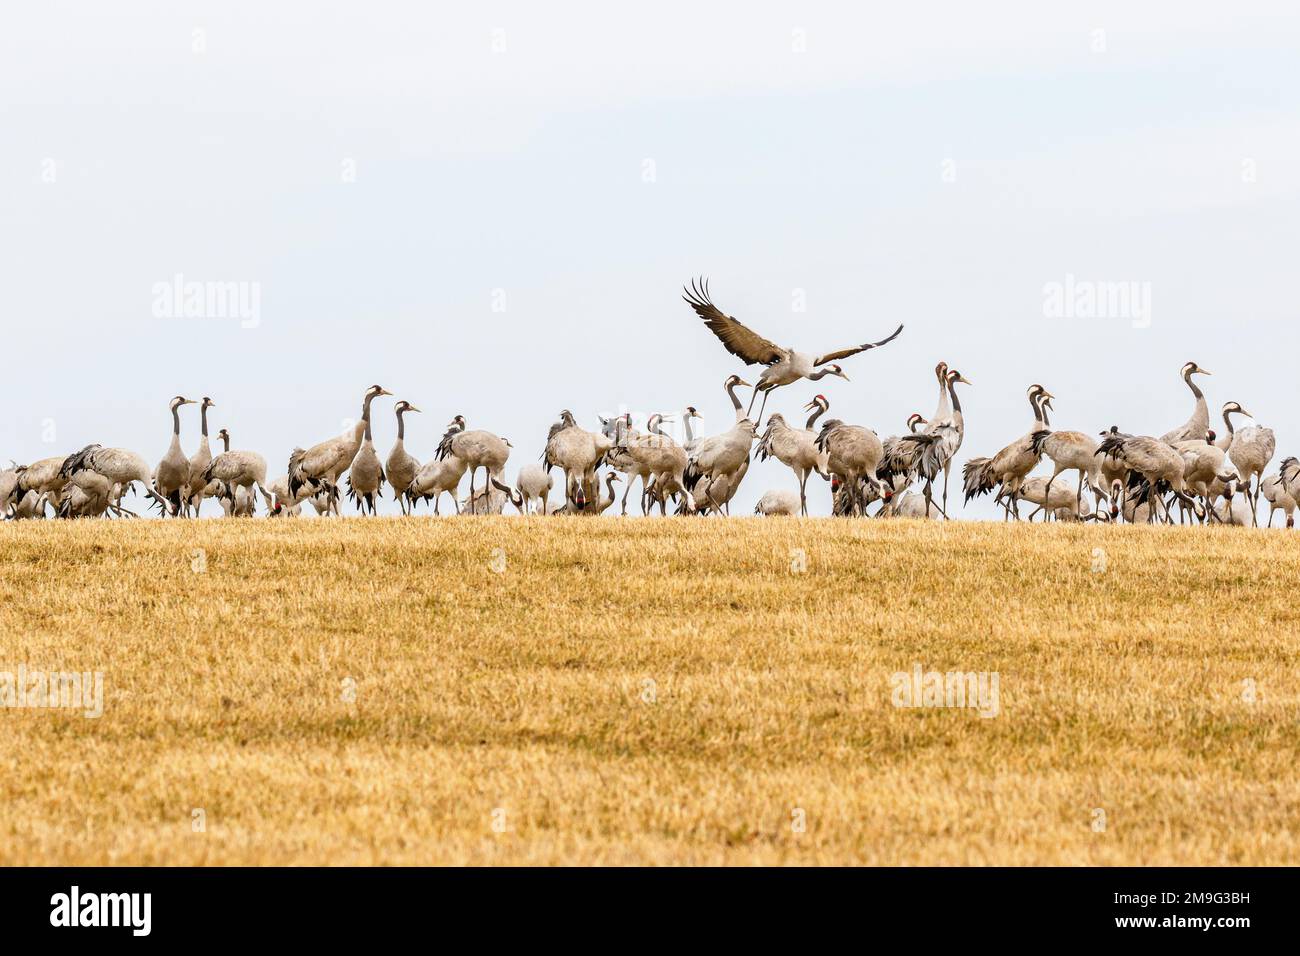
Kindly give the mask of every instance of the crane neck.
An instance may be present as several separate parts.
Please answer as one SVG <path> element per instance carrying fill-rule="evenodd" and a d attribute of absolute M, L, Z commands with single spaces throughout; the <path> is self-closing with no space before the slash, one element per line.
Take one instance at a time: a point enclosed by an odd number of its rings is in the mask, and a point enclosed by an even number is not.
<path fill-rule="evenodd" d="M 1031 399 L 1031 404 L 1034 408 L 1035 412 L 1035 426 L 1045 428 L 1049 426 L 1049 419 L 1045 404 L 1045 400 L 1040 394 Z"/>
<path fill-rule="evenodd" d="M 371 403 L 374 397 L 375 396 L 368 392 L 363 401 L 362 419 L 368 427 L 370 419 L 370 413 Z"/>
<path fill-rule="evenodd" d="M 1234 434 L 1234 428 L 1230 418 L 1230 416 L 1234 410 L 1224 410 L 1222 414 L 1223 420 L 1225 424 L 1229 438 L 1231 438 Z"/>
<path fill-rule="evenodd" d="M 228 434 L 222 435 L 223 447 L 223 452 L 229 452 L 230 448 L 230 439 Z"/>
<path fill-rule="evenodd" d="M 690 442 L 694 440 L 693 428 L 691 423 L 692 415 L 687 411 L 683 411 L 683 424 L 686 441 Z"/>
<path fill-rule="evenodd" d="M 1199 400 L 1204 398 L 1203 392 L 1192 379 L 1193 372 L 1189 371 L 1184 376 L 1186 383 L 1192 392 L 1195 398 Z"/>
<path fill-rule="evenodd" d="M 208 435 L 207 407 L 206 403 L 201 406 L 201 436 L 206 439 Z"/>
<path fill-rule="evenodd" d="M 809 375 L 806 377 L 811 381 L 818 381 L 826 376 L 826 375 L 831 373 L 831 369 L 828 367 L 824 367 Z"/>
<path fill-rule="evenodd" d="M 736 414 L 738 423 L 741 418 L 743 405 L 735 393 L 737 385 L 735 382 L 729 382 L 725 387 Z"/>
<path fill-rule="evenodd" d="M 951 397 L 952 391 L 951 384 L 945 374 L 938 376 L 939 392 L 937 408 L 932 418 L 935 422 L 942 422 L 951 412 L 953 407 Z"/>
<path fill-rule="evenodd" d="M 805 428 L 809 431 L 813 429 L 818 419 L 827 411 L 827 407 L 819 403 L 806 422 Z"/>
<path fill-rule="evenodd" d="M 405 409 L 399 409 L 396 411 L 397 425 L 397 438 L 399 442 L 404 441 L 404 415 Z"/>
<path fill-rule="evenodd" d="M 180 430 L 179 405 L 172 407 L 171 411 L 173 416 L 173 435 L 179 438 Z"/>
<path fill-rule="evenodd" d="M 950 380 L 947 384 L 947 393 L 950 400 L 953 413 L 960 414 L 961 410 L 960 402 L 955 389 L 955 380 Z"/>

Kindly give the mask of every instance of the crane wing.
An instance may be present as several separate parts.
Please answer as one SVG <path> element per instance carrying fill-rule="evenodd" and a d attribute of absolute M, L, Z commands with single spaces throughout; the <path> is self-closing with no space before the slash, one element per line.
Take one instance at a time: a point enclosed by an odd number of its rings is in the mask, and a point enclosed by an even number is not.
<path fill-rule="evenodd" d="M 875 348 L 885 345 L 897 337 L 903 329 L 903 325 L 901 325 L 890 335 L 884 339 L 873 343 L 868 343 L 836 351 L 819 356 L 814 361 L 813 365 L 818 366 L 841 359 Z"/>
<path fill-rule="evenodd" d="M 729 352 L 740 358 L 747 364 L 771 365 L 786 358 L 787 351 L 763 337 L 734 318 L 723 313 L 711 301 L 708 291 L 707 280 L 702 279 L 697 283 L 694 279 L 683 298 L 696 312 Z"/>

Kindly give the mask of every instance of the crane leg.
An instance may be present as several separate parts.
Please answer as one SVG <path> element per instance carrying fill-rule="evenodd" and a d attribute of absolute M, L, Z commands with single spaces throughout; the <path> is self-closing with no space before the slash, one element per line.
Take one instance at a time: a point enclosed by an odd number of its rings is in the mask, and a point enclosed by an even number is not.
<path fill-rule="evenodd" d="M 806 484 L 808 476 L 808 471 L 804 470 L 801 476 L 800 481 L 801 516 L 807 516 L 806 499 Z"/>
<path fill-rule="evenodd" d="M 767 398 L 771 390 L 764 391 L 764 396 L 763 401 L 760 406 L 760 412 L 757 420 L 754 420 L 756 427 L 761 420 L 765 409 Z"/>

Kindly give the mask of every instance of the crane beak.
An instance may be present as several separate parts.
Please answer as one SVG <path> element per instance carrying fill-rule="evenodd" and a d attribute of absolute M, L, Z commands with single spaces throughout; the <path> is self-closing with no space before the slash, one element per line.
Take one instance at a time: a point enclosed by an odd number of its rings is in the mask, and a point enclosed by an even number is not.
<path fill-rule="evenodd" d="M 1207 375 L 1213 375 L 1210 371 L 1200 367 L 1198 367 L 1196 371 L 1197 373 Z"/>
<path fill-rule="evenodd" d="M 420 409 L 412 405 L 408 405 L 407 410 L 409 412 L 413 412 L 420 413 L 421 411 Z"/>
<path fill-rule="evenodd" d="M 969 385 L 973 386 L 973 383 L 971 382 L 962 375 L 958 375 L 956 381 Z"/>
<path fill-rule="evenodd" d="M 755 387 L 750 383 L 737 377 L 737 385 L 747 387 Z"/>
<path fill-rule="evenodd" d="M 839 377 L 846 381 L 851 381 L 848 375 L 841 370 L 835 373 Z"/>

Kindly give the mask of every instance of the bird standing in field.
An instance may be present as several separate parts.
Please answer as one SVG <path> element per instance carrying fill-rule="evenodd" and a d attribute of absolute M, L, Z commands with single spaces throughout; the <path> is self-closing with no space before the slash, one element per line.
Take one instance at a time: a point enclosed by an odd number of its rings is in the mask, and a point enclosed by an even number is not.
<path fill-rule="evenodd" d="M 689 461 L 684 476 L 684 484 L 688 492 L 688 510 L 695 510 L 695 503 L 701 496 L 695 489 L 703 481 L 703 497 L 714 511 L 720 513 L 729 502 L 718 499 L 716 483 L 720 478 L 730 478 L 734 481 L 739 470 L 748 468 L 750 451 L 755 437 L 754 423 L 749 419 L 744 418 L 728 431 L 699 441 Z"/>
<path fill-rule="evenodd" d="M 615 443 L 607 434 L 591 432 L 579 426 L 571 411 L 565 409 L 560 414 L 559 421 L 551 426 L 542 459 L 544 467 L 548 473 L 557 465 L 565 472 L 565 500 L 580 509 L 585 506 L 589 498 L 599 493 L 596 476 L 596 469 Z"/>
<path fill-rule="evenodd" d="M 116 487 L 115 483 L 97 472 L 82 469 L 70 479 L 57 514 L 63 518 L 100 517 L 113 506 L 112 499 Z M 116 511 L 120 516 L 125 513 L 119 506 Z"/>
<path fill-rule="evenodd" d="M 749 365 L 759 364 L 767 366 L 759 378 L 746 415 L 752 410 L 753 401 L 761 391 L 765 396 L 757 419 L 762 420 L 768 393 L 776 388 L 804 379 L 817 381 L 829 374 L 849 380 L 836 361 L 886 344 L 898 336 L 904 327 L 900 325 L 892 334 L 882 340 L 820 354 L 803 353 L 791 348 L 780 347 L 720 310 L 711 302 L 706 278 L 693 282 L 683 297 L 728 350 Z"/>
<path fill-rule="evenodd" d="M 189 460 L 182 451 L 180 443 L 180 430 L 179 407 L 195 402 L 179 395 L 170 400 L 169 407 L 173 421 L 173 427 L 169 447 L 155 470 L 155 488 L 159 495 L 168 501 L 168 509 L 163 513 L 178 516 L 183 506 L 182 497 L 189 480 Z"/>
<path fill-rule="evenodd" d="M 340 436 L 319 443 L 306 450 L 295 448 L 290 457 L 287 470 L 291 495 L 297 496 L 299 488 L 305 484 L 327 492 L 330 513 L 338 515 L 338 485 L 341 477 L 351 465 L 358 452 L 370 420 L 371 404 L 374 398 L 393 394 L 379 385 L 373 385 L 364 395 L 361 418 Z"/>
<path fill-rule="evenodd" d="M 145 460 L 138 454 L 122 448 L 105 448 L 97 444 L 91 444 L 65 459 L 60 470 L 61 476 L 68 481 L 74 481 L 82 471 L 91 471 L 106 479 L 110 487 L 110 506 L 120 510 L 121 496 L 138 481 L 143 486 L 146 494 L 163 510 L 170 508 L 170 503 L 154 490 L 151 483 L 151 472 Z"/>
<path fill-rule="evenodd" d="M 459 513 L 458 485 L 467 468 L 466 463 L 452 455 L 442 459 L 434 459 L 423 464 L 408 488 L 413 500 L 433 501 L 435 515 L 440 515 L 440 501 L 443 493 L 450 493 L 456 513 Z"/>
<path fill-rule="evenodd" d="M 204 496 L 203 489 L 202 475 L 212 459 L 208 429 L 208 409 L 216 405 L 209 397 L 204 396 L 200 405 L 201 434 L 199 448 L 189 460 L 189 475 L 186 485 L 187 495 L 185 505 L 188 513 L 196 518 L 199 514 L 199 509 Z"/>
<path fill-rule="evenodd" d="M 1300 482 L 1289 488 L 1281 473 L 1291 469 L 1293 474 L 1297 470 L 1295 458 L 1288 458 L 1282 464 L 1280 472 L 1261 481 L 1261 492 L 1270 505 L 1268 527 L 1272 527 L 1272 522 L 1277 510 L 1283 510 L 1285 518 L 1285 525 L 1288 529 L 1294 526 L 1294 514 L 1297 503 L 1294 493 L 1300 492 Z"/>
<path fill-rule="evenodd" d="M 812 429 L 818 418 L 829 409 L 829 401 L 820 393 L 803 408 L 807 411 L 813 411 L 804 428 L 800 429 L 787 424 L 783 416 L 776 412 L 768 420 L 768 426 L 758 444 L 758 453 L 761 461 L 773 456 L 793 470 L 799 483 L 799 514 L 807 516 L 806 495 L 806 483 L 812 472 L 825 473 L 827 455 L 816 446 L 817 433 Z"/>
<path fill-rule="evenodd" d="M 1034 414 L 1033 423 L 1027 433 L 1001 450 L 991 458 L 977 458 L 969 460 L 963 468 L 965 501 L 999 488 L 994 504 L 1002 503 L 1006 511 L 1006 518 L 1019 520 L 1018 499 L 1018 488 L 1041 459 L 1041 451 L 1034 449 L 1033 435 L 1044 429 L 1045 421 L 1041 403 L 1054 397 L 1040 385 L 1034 383 L 1027 391 L 1027 397 Z"/>
<path fill-rule="evenodd" d="M 944 472 L 943 512 L 946 519 L 946 501 L 947 485 L 953 459 L 964 437 L 964 421 L 959 409 L 954 418 L 947 362 L 939 361 L 934 370 L 939 390 L 938 403 L 935 411 L 928 422 L 917 413 L 908 419 L 909 431 L 915 437 L 908 440 L 917 448 L 908 450 L 906 444 L 895 445 L 892 449 L 887 443 L 881 468 L 896 472 L 898 463 L 906 463 L 908 457 L 927 452 L 923 457 L 917 457 L 915 477 L 922 477 L 926 482 L 925 496 L 932 502 L 932 485 L 940 470 Z M 913 419 L 927 427 L 918 432 L 913 423 Z M 905 454 L 904 458 L 897 458 L 901 454 Z"/>
<path fill-rule="evenodd" d="M 43 500 L 49 503 L 57 513 L 61 502 L 61 496 L 69 477 L 62 470 L 68 456 L 56 456 L 39 460 L 17 470 L 18 478 L 14 498 L 15 506 L 21 505 L 31 493 L 33 503 Z M 40 507 L 41 516 L 45 516 L 43 503 Z"/>
<path fill-rule="evenodd" d="M 1181 441 L 1204 439 L 1209 426 L 1208 408 L 1204 394 L 1191 378 L 1195 374 L 1212 375 L 1209 371 L 1199 367 L 1195 362 L 1188 362 L 1182 367 L 1181 376 L 1194 396 L 1194 409 L 1190 418 L 1182 425 L 1162 435 L 1161 440 L 1171 445 Z"/>
<path fill-rule="evenodd" d="M 1190 494 L 1200 496 L 1204 504 L 1204 513 L 1206 520 L 1217 520 L 1213 505 L 1214 499 L 1225 492 L 1229 500 L 1239 477 L 1224 451 L 1209 442 L 1182 442 L 1175 448 L 1184 461 L 1183 478 L 1185 490 Z"/>
<path fill-rule="evenodd" d="M 1201 519 L 1205 516 L 1201 505 L 1187 494 L 1183 477 L 1186 464 L 1178 451 L 1165 441 L 1148 436 L 1136 436 L 1119 433 L 1111 433 L 1102 438 L 1097 454 L 1111 458 L 1124 465 L 1128 472 L 1130 489 L 1125 495 L 1131 501 L 1143 501 L 1148 507 L 1146 519 L 1149 524 L 1163 512 L 1167 520 L 1167 510 L 1160 507 L 1160 495 L 1170 490 Z"/>
<path fill-rule="evenodd" d="M 267 465 L 262 455 L 252 451 L 226 450 L 215 457 L 204 472 L 201 480 L 206 484 L 215 481 L 221 486 L 220 496 L 224 507 L 228 504 L 231 509 L 227 514 L 253 513 L 255 491 L 265 496 Z M 219 431 L 218 436 L 229 450 L 229 432 L 224 428 Z M 245 490 L 243 495 L 238 494 L 241 487 Z"/>
<path fill-rule="evenodd" d="M 846 424 L 838 418 L 825 423 L 816 441 L 817 449 L 826 455 L 826 470 L 839 479 L 839 485 L 847 490 L 849 513 L 862 515 L 867 500 L 864 494 L 864 484 L 874 496 L 883 498 L 887 502 L 892 499 L 893 490 L 875 475 L 883 455 L 883 446 L 875 432 L 866 427 Z"/>
<path fill-rule="evenodd" d="M 355 501 L 357 507 L 364 515 L 368 509 L 371 515 L 376 514 L 377 499 L 382 495 L 382 487 L 386 479 L 385 473 L 373 444 L 371 422 L 366 420 L 362 444 L 353 460 L 347 478 L 349 498 Z"/>
<path fill-rule="evenodd" d="M 707 513 L 711 508 L 708 500 L 709 496 L 729 511 L 729 503 L 747 473 L 750 461 L 748 455 L 739 468 L 731 472 L 711 477 L 701 477 L 691 489 L 695 505 L 695 513 Z M 724 381 L 724 389 L 733 408 L 734 421 L 738 424 L 747 418 L 744 407 L 735 390 L 739 387 L 753 387 L 738 376 L 733 374 Z M 688 459 L 693 460 L 702 446 L 720 436 L 697 437 L 688 452 Z M 683 501 L 678 510 L 679 514 L 693 513 Z"/>
<path fill-rule="evenodd" d="M 936 377 L 940 379 L 942 395 L 935 413 L 928 423 L 920 419 L 926 426 L 922 432 L 900 437 L 900 451 L 909 444 L 917 446 L 913 453 L 916 457 L 915 472 L 924 482 L 923 496 L 927 502 L 933 503 L 933 482 L 942 470 L 944 481 L 940 514 L 946 521 L 947 494 L 949 477 L 953 461 L 964 440 L 964 416 L 955 386 L 959 384 L 972 385 L 957 369 L 949 369 L 946 363 L 940 362 L 936 367 Z M 928 503 L 924 514 L 930 514 Z M 901 459 L 906 463 L 908 455 Z"/>
<path fill-rule="evenodd" d="M 1258 526 L 1257 518 L 1258 500 L 1261 492 L 1260 484 L 1276 450 L 1276 439 L 1272 429 L 1252 424 L 1235 430 L 1229 416 L 1234 413 L 1249 418 L 1253 418 L 1237 402 L 1229 402 L 1223 406 L 1223 418 L 1227 428 L 1226 451 L 1239 476 L 1243 496 L 1249 500 L 1253 517 L 1252 524 Z M 1251 485 L 1252 478 L 1256 483 L 1252 494 Z M 1217 443 L 1222 449 L 1225 443 Z"/>
<path fill-rule="evenodd" d="M 475 472 L 482 467 L 485 473 L 482 487 L 486 489 L 491 478 L 502 473 L 510 454 L 510 442 L 486 430 L 466 430 L 466 419 L 458 414 L 448 425 L 448 430 L 437 448 L 436 457 L 440 460 L 452 458 L 463 464 L 470 474 L 468 502 L 475 502 Z"/>
<path fill-rule="evenodd" d="M 1050 396 L 1042 401 L 1043 428 L 1031 436 L 1032 449 L 1041 455 L 1045 455 L 1052 461 L 1054 468 L 1052 476 L 1048 479 L 1042 495 L 1044 501 L 1055 500 L 1052 494 L 1053 483 L 1062 471 L 1076 470 L 1080 473 L 1074 508 L 1075 513 L 1082 514 L 1082 499 L 1085 481 L 1093 492 L 1099 508 L 1107 494 L 1102 484 L 1101 464 L 1097 455 L 1098 443 L 1086 434 L 1076 431 L 1051 431 L 1048 409 L 1052 408 Z M 1054 504 L 1044 510 L 1044 520 L 1055 514 L 1060 506 Z"/>
<path fill-rule="evenodd" d="M 404 447 L 404 414 L 408 412 L 420 413 L 420 410 L 404 399 L 396 404 L 395 411 L 397 422 L 397 439 L 387 459 L 386 466 L 386 476 L 403 514 L 410 514 L 415 500 L 408 490 L 419 469 L 420 463 Z"/>
<path fill-rule="evenodd" d="M 548 496 L 553 486 L 553 477 L 539 463 L 530 463 L 521 467 L 518 472 L 515 487 L 522 499 L 526 513 L 539 510 L 542 515 L 548 514 L 549 509 Z M 535 507 L 533 501 L 538 503 Z"/>
<path fill-rule="evenodd" d="M 719 513 L 727 506 L 749 466 L 751 450 L 756 432 L 755 425 L 740 408 L 740 402 L 735 393 L 735 387 L 749 385 L 736 375 L 731 375 L 723 383 L 735 410 L 736 424 L 726 432 L 698 439 L 688 458 L 688 464 L 684 476 L 684 485 L 691 494 L 685 509 L 687 513 L 703 509 L 704 505 Z"/>
<path fill-rule="evenodd" d="M 688 463 L 687 452 L 658 427 L 664 416 L 655 412 L 647 423 L 648 434 L 631 435 L 627 430 L 627 416 L 624 416 L 615 447 L 629 456 L 633 463 L 629 476 L 629 487 L 635 475 L 642 478 L 642 514 L 648 514 L 653 495 L 650 490 L 650 482 L 653 477 L 659 487 L 658 498 L 662 512 L 666 510 L 664 484 L 671 483 L 673 487 L 685 489 L 684 473 Z M 687 491 L 689 502 L 693 507 L 693 499 Z"/>

